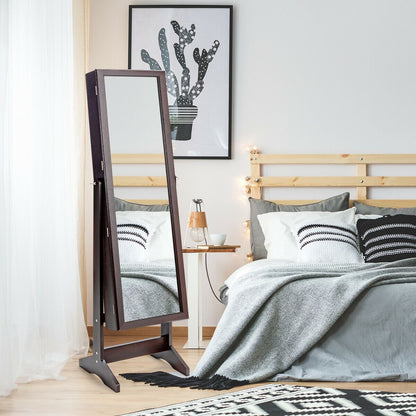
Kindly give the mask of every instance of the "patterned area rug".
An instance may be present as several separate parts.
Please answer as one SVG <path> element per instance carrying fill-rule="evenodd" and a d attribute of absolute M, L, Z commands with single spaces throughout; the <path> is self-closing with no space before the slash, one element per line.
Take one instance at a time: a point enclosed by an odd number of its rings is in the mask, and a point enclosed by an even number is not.
<path fill-rule="evenodd" d="M 271 415 L 275 416 L 286 415 L 315 416 L 319 415 L 338 416 L 361 416 L 365 415 L 384 416 L 416 416 L 416 394 L 357 390 L 344 390 L 338 389 L 272 384 L 244 390 L 164 407 L 131 413 L 123 416 L 168 416 L 239 415 L 251 416 L 258 415 Z"/>

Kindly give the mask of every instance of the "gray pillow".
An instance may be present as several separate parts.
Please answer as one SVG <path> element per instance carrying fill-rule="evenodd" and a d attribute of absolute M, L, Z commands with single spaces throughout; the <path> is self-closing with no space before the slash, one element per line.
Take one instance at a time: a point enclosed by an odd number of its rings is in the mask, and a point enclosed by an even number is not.
<path fill-rule="evenodd" d="M 261 227 L 257 218 L 258 215 L 273 212 L 290 212 L 313 211 L 322 211 L 333 212 L 345 210 L 349 208 L 349 193 L 346 192 L 315 203 L 300 205 L 291 205 L 277 204 L 273 202 L 259 199 L 249 198 L 250 206 L 250 226 L 251 248 L 254 260 L 262 259 L 267 257 L 267 252 L 264 246 L 264 236 Z"/>
<path fill-rule="evenodd" d="M 416 207 L 408 208 L 401 208 L 379 207 L 373 206 L 354 201 L 353 206 L 356 206 L 356 214 L 375 215 L 395 215 L 399 214 L 416 215 Z"/>
<path fill-rule="evenodd" d="M 151 205 L 132 203 L 115 197 L 114 199 L 115 205 L 115 211 L 155 211 L 153 212 L 160 211 L 169 211 L 169 205 L 167 204 L 155 205 Z"/>

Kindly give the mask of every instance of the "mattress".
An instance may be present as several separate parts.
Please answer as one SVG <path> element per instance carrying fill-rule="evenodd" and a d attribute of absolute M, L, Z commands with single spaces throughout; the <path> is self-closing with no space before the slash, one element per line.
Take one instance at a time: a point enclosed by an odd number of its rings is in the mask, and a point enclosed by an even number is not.
<path fill-rule="evenodd" d="M 369 288 L 353 302 L 350 306 L 329 330 L 325 336 L 300 358 L 293 363 L 290 367 L 276 375 L 272 380 L 312 380 L 335 381 L 394 380 L 400 381 L 416 379 L 416 316 L 415 312 L 416 282 L 404 283 L 399 280 L 398 283 L 383 284 Z M 233 286 L 239 277 L 239 273 L 234 273 L 221 289 L 220 294 L 226 304 L 229 293 L 229 286 Z M 273 260 L 260 260 L 255 262 L 261 268 L 268 263 L 273 264 Z M 255 263 L 251 275 L 255 278 Z M 316 264 L 316 269 L 323 266 Z M 313 313 L 309 319 L 314 320 Z M 313 269 L 315 265 L 308 265 Z"/>

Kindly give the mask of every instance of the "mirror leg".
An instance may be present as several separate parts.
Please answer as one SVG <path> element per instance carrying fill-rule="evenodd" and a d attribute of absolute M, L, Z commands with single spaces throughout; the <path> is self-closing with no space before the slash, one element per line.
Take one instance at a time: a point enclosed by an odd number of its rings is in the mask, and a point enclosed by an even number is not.
<path fill-rule="evenodd" d="M 161 337 L 165 339 L 168 345 L 168 349 L 164 351 L 152 354 L 151 354 L 154 358 L 163 359 L 166 361 L 176 370 L 187 376 L 189 373 L 189 367 L 176 350 L 172 345 L 172 322 L 161 324 Z"/>
<path fill-rule="evenodd" d="M 107 386 L 117 393 L 120 392 L 120 385 L 118 381 L 105 361 L 96 359 L 94 356 L 89 356 L 79 360 L 80 367 L 90 373 L 96 374 L 103 382 Z"/>
<path fill-rule="evenodd" d="M 102 233 L 103 219 L 102 214 L 103 200 L 103 185 L 100 179 L 94 185 L 94 233 L 93 260 L 94 264 L 93 277 L 93 317 L 94 321 L 93 326 L 93 355 L 83 358 L 79 360 L 79 366 L 86 371 L 97 375 L 103 382 L 103 383 L 116 392 L 120 392 L 120 384 L 112 372 L 105 360 L 100 359 L 104 356 L 103 322 L 105 318 L 103 312 L 103 286 L 102 263 Z"/>
<path fill-rule="evenodd" d="M 153 354 L 152 355 L 154 358 L 163 359 L 166 361 L 176 370 L 187 376 L 189 375 L 189 368 L 185 361 L 182 358 L 173 346 L 170 346 L 168 350 Z"/>

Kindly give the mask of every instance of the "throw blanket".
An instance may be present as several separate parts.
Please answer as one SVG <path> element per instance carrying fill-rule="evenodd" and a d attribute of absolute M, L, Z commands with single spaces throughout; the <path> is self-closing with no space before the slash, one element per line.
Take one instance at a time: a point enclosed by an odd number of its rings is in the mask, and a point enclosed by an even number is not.
<path fill-rule="evenodd" d="M 175 265 L 169 262 L 159 263 L 142 263 L 125 265 L 121 265 L 122 288 L 125 320 L 128 321 L 175 313 L 179 312 L 178 290 Z"/>
<path fill-rule="evenodd" d="M 408 259 L 390 263 L 383 263 L 352 265 L 309 265 L 305 264 L 281 265 L 258 261 L 247 265 L 238 270 L 227 280 L 228 292 L 228 304 L 208 347 L 190 378 L 182 378 L 160 373 L 152 375 L 125 374 L 124 377 L 137 381 L 144 381 L 163 386 L 171 385 L 188 386 L 203 388 L 226 389 L 237 385 L 264 381 L 284 371 L 318 342 L 357 298 L 361 294 L 372 286 L 384 284 L 416 282 L 416 259 Z"/>

